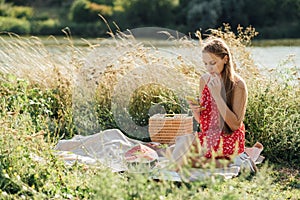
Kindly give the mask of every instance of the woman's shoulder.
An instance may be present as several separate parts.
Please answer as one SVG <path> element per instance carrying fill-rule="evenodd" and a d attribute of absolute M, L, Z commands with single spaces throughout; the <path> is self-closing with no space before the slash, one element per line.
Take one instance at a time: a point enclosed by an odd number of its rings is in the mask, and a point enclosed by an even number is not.
<path fill-rule="evenodd" d="M 237 74 L 235 76 L 235 80 L 236 86 L 238 86 L 240 88 L 245 88 L 246 90 L 247 86 L 245 80 L 240 76 Z"/>

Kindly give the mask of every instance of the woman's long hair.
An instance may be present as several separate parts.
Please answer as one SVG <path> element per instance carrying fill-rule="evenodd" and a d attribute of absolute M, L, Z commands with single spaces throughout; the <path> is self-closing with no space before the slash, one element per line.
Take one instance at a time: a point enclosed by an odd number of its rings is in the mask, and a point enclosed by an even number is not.
<path fill-rule="evenodd" d="M 207 39 L 208 41 L 203 48 L 202 52 L 211 53 L 217 56 L 222 59 L 227 55 L 228 56 L 228 60 L 224 66 L 223 70 L 221 73 L 221 75 L 224 86 L 221 91 L 223 99 L 224 99 L 228 107 L 232 110 L 232 106 L 233 92 L 235 84 L 234 74 L 235 76 L 234 66 L 233 62 L 232 55 L 227 45 L 222 39 L 218 38 L 213 38 L 211 39 Z M 231 133 L 232 131 L 227 124 L 228 123 L 224 123 L 223 131 L 227 133 Z"/>

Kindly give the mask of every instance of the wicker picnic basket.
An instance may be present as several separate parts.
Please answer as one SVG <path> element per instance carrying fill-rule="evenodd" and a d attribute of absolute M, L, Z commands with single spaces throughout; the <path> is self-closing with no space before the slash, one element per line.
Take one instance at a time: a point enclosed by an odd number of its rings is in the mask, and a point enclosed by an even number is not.
<path fill-rule="evenodd" d="M 187 114 L 157 114 L 150 117 L 149 122 L 149 131 L 150 137 L 153 142 L 158 142 L 162 144 L 174 144 L 175 142 L 176 137 L 182 135 L 189 134 L 193 132 L 193 120 L 192 116 L 188 116 Z"/>

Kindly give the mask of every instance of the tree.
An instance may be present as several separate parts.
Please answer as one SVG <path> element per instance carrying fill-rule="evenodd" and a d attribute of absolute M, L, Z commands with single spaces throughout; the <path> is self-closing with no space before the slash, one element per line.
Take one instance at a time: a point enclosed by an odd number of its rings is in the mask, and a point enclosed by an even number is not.
<path fill-rule="evenodd" d="M 218 19 L 218 24 L 227 23 L 231 23 L 229 24 L 233 27 L 237 27 L 239 24 L 245 26 L 249 25 L 248 15 L 246 14 L 245 13 L 246 1 L 248 0 L 238 0 L 240 1 L 232 0 L 221 1 L 222 7 L 222 14 L 219 20 Z"/>
<path fill-rule="evenodd" d="M 6 0 L 6 2 L 13 3 L 14 5 L 18 5 L 33 6 L 49 6 L 49 5 L 53 6 L 57 6 L 57 5 L 59 6 L 68 1 L 72 1 L 70 0 L 33 0 L 35 1 L 29 0 Z"/>
<path fill-rule="evenodd" d="M 84 22 L 89 21 L 92 19 L 90 18 L 94 18 L 94 16 L 92 17 L 90 15 L 89 7 L 90 3 L 88 0 L 75 0 L 72 5 L 70 9 L 70 17 L 72 21 L 77 22 Z"/>
<path fill-rule="evenodd" d="M 126 20 L 127 24 L 126 25 L 131 27 L 146 26 L 163 26 L 165 27 L 170 25 L 174 19 L 174 15 L 173 13 L 174 9 L 178 4 L 178 0 L 150 0 L 152 1 L 146 0 L 129 0 L 125 1 L 117 0 L 114 5 L 123 8 L 123 16 Z"/>
<path fill-rule="evenodd" d="M 222 13 L 222 7 L 221 0 L 193 0 L 188 4 L 187 19 L 187 25 L 191 28 L 195 30 L 200 28 L 204 30 L 208 28 L 214 28 L 219 25 L 218 24 L 219 19 Z"/>
<path fill-rule="evenodd" d="M 79 23 L 87 23 L 99 21 L 100 19 L 98 16 L 98 14 L 100 14 L 106 17 L 110 17 L 112 14 L 112 9 L 110 6 L 97 4 L 98 3 L 93 3 L 87 0 L 75 0 L 70 9 L 70 17 L 72 21 Z"/>
<path fill-rule="evenodd" d="M 97 4 L 99 4 L 102 5 L 100 4 L 112 6 L 114 5 L 114 1 L 116 0 L 91 0 L 91 2 L 93 2 Z"/>
<path fill-rule="evenodd" d="M 261 27 L 265 25 L 269 25 L 273 23 L 276 19 L 276 12 L 279 12 L 275 10 L 276 4 L 276 0 L 267 0 L 269 1 L 261 0 L 246 0 L 245 11 L 244 15 L 245 14 L 248 17 L 249 23 L 255 26 L 256 27 Z"/>

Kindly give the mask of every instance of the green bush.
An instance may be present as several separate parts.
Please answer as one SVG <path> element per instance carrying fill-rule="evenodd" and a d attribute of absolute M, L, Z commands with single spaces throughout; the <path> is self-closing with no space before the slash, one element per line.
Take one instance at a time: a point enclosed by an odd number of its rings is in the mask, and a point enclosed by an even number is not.
<path fill-rule="evenodd" d="M 128 108 L 128 112 L 121 107 L 118 108 L 116 113 L 120 127 L 114 127 L 124 130 L 125 134 L 135 139 L 146 141 L 151 141 L 148 129 L 149 118 L 154 114 L 159 113 L 175 114 L 182 113 L 182 112 L 186 114 L 187 110 L 183 110 L 180 100 L 173 91 L 161 85 L 157 84 L 146 84 L 136 89 L 131 96 L 129 102 Z M 128 114 L 131 118 L 124 117 Z M 132 121 L 132 123 L 128 123 L 128 120 Z M 133 127 L 135 126 L 140 128 Z"/>
<path fill-rule="evenodd" d="M 10 4 L 0 4 L 0 16 L 3 16 L 16 18 L 23 19 L 21 18 L 27 19 L 31 19 L 33 16 L 33 9 L 32 7 L 20 6 L 13 6 Z"/>
<path fill-rule="evenodd" d="M 91 3 L 90 6 L 91 13 L 100 14 L 107 18 L 111 16 L 113 14 L 113 10 L 111 6 L 104 5 L 95 3 Z"/>
<path fill-rule="evenodd" d="M 278 80 L 278 76 L 271 76 L 269 81 L 257 79 L 249 81 L 249 99 L 248 106 L 245 118 L 245 123 L 247 131 L 246 137 L 249 144 L 253 144 L 257 141 L 261 142 L 264 146 L 264 155 L 273 162 L 287 162 L 292 164 L 296 164 L 300 162 L 300 125 L 299 121 L 300 117 L 300 91 L 299 86 L 293 87 L 288 79 Z M 283 72 L 283 74 L 288 74 L 293 77 L 291 73 Z"/>
<path fill-rule="evenodd" d="M 89 17 L 90 17 L 89 10 L 89 1 L 85 0 L 77 0 L 75 1 L 74 1 L 70 9 L 70 17 L 72 21 L 77 22 L 85 22 L 90 20 Z"/>
<path fill-rule="evenodd" d="M 9 16 L 11 17 L 23 19 L 21 18 L 30 19 L 33 17 L 33 9 L 32 7 L 18 6 L 13 6 L 7 11 L 9 12 Z"/>
<path fill-rule="evenodd" d="M 110 6 L 97 4 L 95 3 L 91 3 L 90 1 L 86 0 L 77 0 L 75 1 L 74 1 L 70 9 L 70 13 L 69 13 L 71 20 L 78 23 L 82 23 L 84 22 L 86 23 L 95 22 L 99 20 L 100 20 L 98 14 L 100 14 L 106 17 L 108 17 L 112 15 L 112 7 Z"/>
<path fill-rule="evenodd" d="M 30 23 L 28 20 L 24 19 L 19 19 L 11 17 L 0 17 L 0 30 L 3 31 L 12 32 L 18 34 L 29 34 L 31 29 Z"/>
<path fill-rule="evenodd" d="M 45 21 L 49 19 L 50 19 L 49 13 L 43 12 L 39 12 L 41 13 L 35 13 L 31 20 L 34 21 Z"/>
<path fill-rule="evenodd" d="M 61 30 L 59 29 L 60 25 L 58 21 L 53 19 L 46 19 L 48 20 L 38 21 L 32 21 L 31 24 L 31 34 L 48 35 L 54 35 L 58 33 L 61 33 Z"/>
<path fill-rule="evenodd" d="M 101 4 L 113 6 L 114 5 L 114 1 L 116 0 L 89 0 L 92 2 L 99 4 Z"/>
<path fill-rule="evenodd" d="M 58 135 L 66 137 L 73 137 L 73 130 L 69 127 L 73 127 L 72 122 L 68 117 L 69 115 L 64 112 L 68 110 L 65 102 L 60 96 L 60 91 L 57 89 L 42 89 L 37 86 L 29 84 L 29 82 L 21 79 L 17 79 L 15 76 L 11 75 L 12 76 L 3 76 L 1 77 L 4 81 L 0 83 L 1 104 L 2 106 L 0 113 L 2 114 L 9 113 L 21 114 L 25 113 L 28 114 L 32 128 L 36 131 L 46 130 L 50 129 L 51 136 L 53 139 Z"/>
<path fill-rule="evenodd" d="M 160 85 L 156 84 L 148 84 L 150 85 L 145 85 L 137 89 L 132 96 L 130 100 L 129 111 L 130 116 L 131 115 L 132 119 L 137 125 L 142 126 L 147 126 L 151 113 L 149 113 L 151 106 L 160 105 L 163 110 L 161 111 L 168 113 L 168 114 L 181 113 L 181 107 L 179 101 L 174 92 Z"/>
<path fill-rule="evenodd" d="M 0 1 L 0 16 L 9 16 L 9 11 L 11 7 L 11 5 L 9 4 L 1 3 Z"/>
<path fill-rule="evenodd" d="M 47 130 L 38 132 L 35 129 L 28 114 L 26 113 L 17 113 L 13 114 L 8 112 L 6 113 L 1 113 L 0 118 L 1 123 L 0 132 L 0 144 L 1 148 L 0 153 L 0 195 L 1 199 L 73 199 L 86 199 L 90 194 L 92 190 L 88 184 L 88 173 L 84 173 L 83 166 L 78 164 L 70 168 L 66 165 L 55 155 L 50 143 L 46 143 L 43 138 L 44 134 L 47 134 Z"/>
<path fill-rule="evenodd" d="M 125 1 L 115 1 L 115 7 L 118 12 L 118 22 L 121 21 L 121 26 L 131 27 L 150 26 L 154 26 L 169 27 L 176 19 L 177 13 L 175 14 L 174 10 L 178 4 L 178 1 L 168 0 L 150 0 L 152 1 L 144 0 L 129 0 Z"/>

